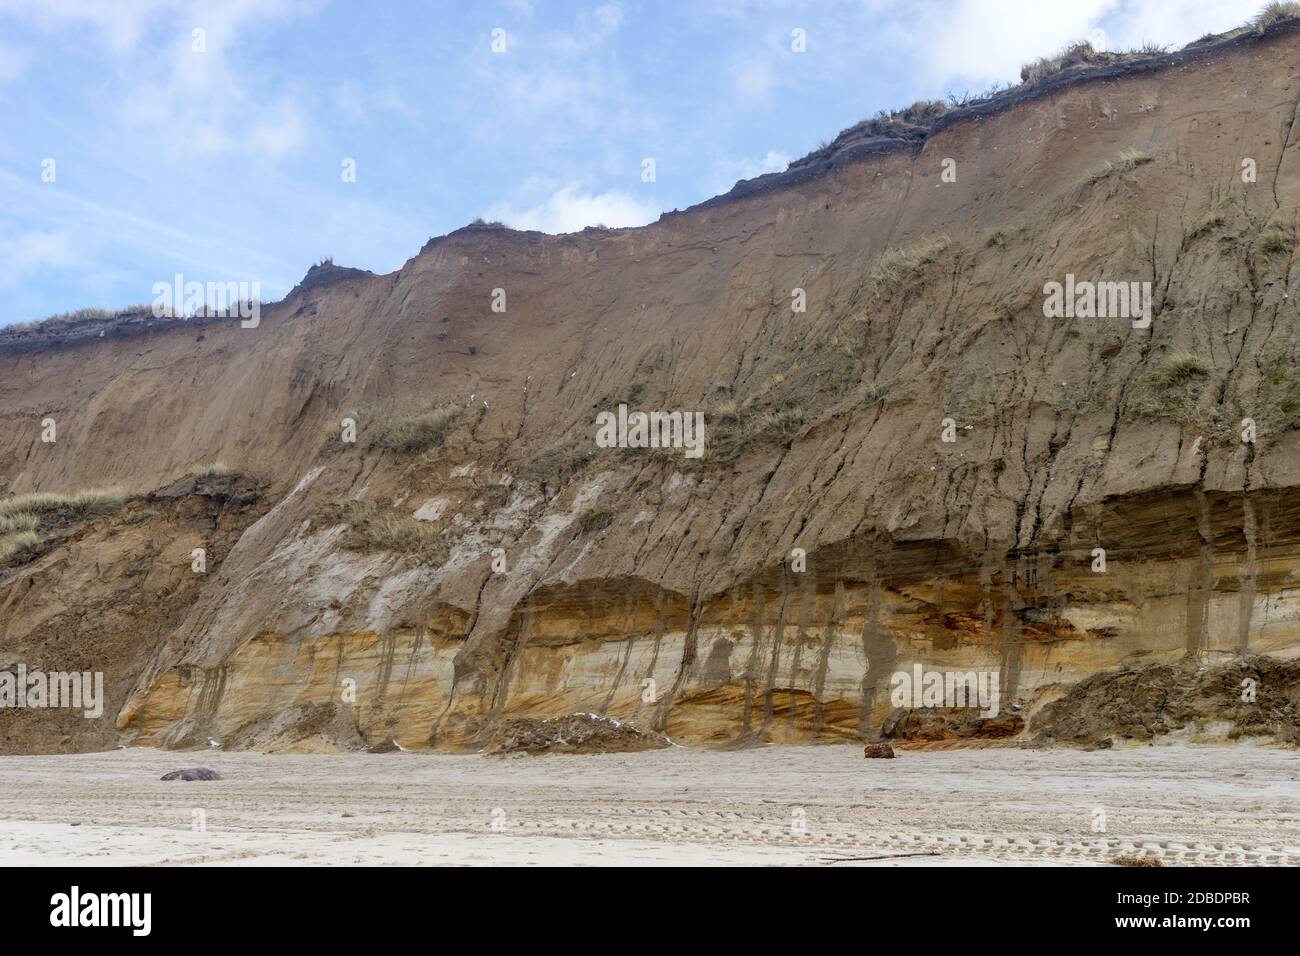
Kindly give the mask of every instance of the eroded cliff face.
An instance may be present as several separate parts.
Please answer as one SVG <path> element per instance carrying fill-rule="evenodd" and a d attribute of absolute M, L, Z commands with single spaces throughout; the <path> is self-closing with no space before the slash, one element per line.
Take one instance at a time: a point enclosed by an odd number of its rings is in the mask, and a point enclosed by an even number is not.
<path fill-rule="evenodd" d="M 102 531 L 124 555 L 148 542 L 156 568 L 184 582 L 184 605 L 124 659 L 108 706 L 124 741 L 180 747 L 244 737 L 288 711 L 345 702 L 360 740 L 408 747 L 478 747 L 505 717 L 604 713 L 690 744 L 873 736 L 891 712 L 890 674 L 909 669 L 996 671 L 1004 705 L 1029 717 L 1088 675 L 1134 662 L 1300 653 L 1300 403 L 1294 246 L 1300 165 L 1293 129 L 1300 92 L 1300 35 L 1287 25 L 1147 70 L 1076 79 L 994 110 L 953 116 L 924 141 L 823 157 L 817 176 L 794 176 L 633 229 L 554 237 L 476 226 L 433 241 L 394 275 L 318 274 L 248 330 L 230 321 L 32 349 L 0 348 L 0 477 L 11 492 L 68 491 L 118 482 L 144 494 L 218 458 L 256 479 L 260 502 L 202 575 L 190 573 L 190 540 L 106 518 Z M 126 580 L 68 541 L 0 570 L 0 636 L 21 651 L 37 638 L 52 662 L 80 654 L 79 632 L 59 625 L 45 581 L 76 571 L 78 583 L 63 605 L 96 608 Z M 705 453 L 596 446 L 596 416 L 623 403 L 636 410 L 705 412 Z M 1151 319 L 1043 316 L 1044 283 L 1077 280 L 1151 283 Z M 122 642 L 137 625 L 126 613 L 101 624 Z M 423 414 L 430 435 L 393 440 Z M 44 418 L 60 422 L 56 445 L 39 441 Z M 356 442 L 338 441 L 342 419 L 356 420 Z M 103 744 L 74 736 L 49 747 Z"/>

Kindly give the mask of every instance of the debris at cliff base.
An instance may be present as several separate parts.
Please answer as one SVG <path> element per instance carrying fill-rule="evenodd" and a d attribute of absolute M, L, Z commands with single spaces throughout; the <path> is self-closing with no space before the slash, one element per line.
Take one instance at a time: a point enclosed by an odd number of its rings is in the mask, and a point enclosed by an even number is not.
<path fill-rule="evenodd" d="M 551 718 L 516 718 L 503 722 L 482 752 L 492 754 L 527 753 L 533 755 L 551 753 L 587 754 L 596 753 L 622 753 L 665 748 L 672 744 L 662 735 L 643 732 L 630 725 L 607 717 L 585 713 L 577 713 Z"/>
<path fill-rule="evenodd" d="M 223 742 L 227 750 L 254 750 L 266 753 L 323 753 L 364 750 L 366 743 L 359 730 L 351 707 L 336 700 L 294 704 L 265 719 L 246 725 Z"/>
<path fill-rule="evenodd" d="M 1018 715 L 1005 713 L 985 718 L 977 708 L 913 708 L 895 710 L 882 724 L 881 737 L 888 739 L 923 741 L 974 739 L 999 739 L 1016 737 L 1024 730 L 1024 719 Z"/>
<path fill-rule="evenodd" d="M 160 778 L 163 781 L 213 781 L 222 779 L 221 775 L 210 768 L 199 767 L 197 768 L 188 768 L 167 773 Z"/>
<path fill-rule="evenodd" d="M 1173 664 L 1153 664 L 1093 675 L 1074 686 L 1064 696 L 1044 706 L 1033 720 L 1032 729 L 1037 743 L 1063 743 L 1095 746 L 1108 739 L 1149 741 L 1158 736 L 1187 730 L 1199 739 L 1271 738 L 1279 742 L 1300 746 L 1300 661 L 1253 656 L 1212 665 L 1188 658 Z"/>
<path fill-rule="evenodd" d="M 889 744 L 883 743 L 869 743 L 864 748 L 864 759 L 892 759 L 896 757 L 893 749 Z"/>

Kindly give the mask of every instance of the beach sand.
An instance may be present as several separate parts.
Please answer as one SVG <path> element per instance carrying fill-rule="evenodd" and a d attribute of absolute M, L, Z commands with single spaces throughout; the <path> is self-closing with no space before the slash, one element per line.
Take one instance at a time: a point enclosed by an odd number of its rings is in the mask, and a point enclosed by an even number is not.
<path fill-rule="evenodd" d="M 1166 865 L 1300 864 L 1300 755 L 1285 749 L 1170 744 L 1098 751 L 1003 749 L 901 751 L 895 760 L 864 760 L 860 746 L 776 746 L 734 751 L 678 748 L 633 754 L 504 758 L 424 753 L 305 755 L 127 750 L 96 754 L 0 758 L 0 865 L 347 865 L 351 864 L 658 865 L 1099 865 L 1118 855 L 1158 854 Z M 225 779 L 214 782 L 161 782 L 164 772 L 194 766 L 215 768 Z"/>

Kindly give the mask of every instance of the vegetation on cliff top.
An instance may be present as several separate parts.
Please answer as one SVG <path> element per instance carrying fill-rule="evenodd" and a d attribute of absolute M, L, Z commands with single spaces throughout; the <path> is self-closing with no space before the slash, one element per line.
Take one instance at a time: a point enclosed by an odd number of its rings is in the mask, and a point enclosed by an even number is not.
<path fill-rule="evenodd" d="M 55 527 L 68 522 L 111 513 L 119 509 L 128 499 L 126 492 L 117 488 L 83 490 L 72 494 L 44 493 L 29 493 L 0 500 L 0 566 L 15 560 L 30 558 L 39 553 L 47 540 L 39 532 L 42 527 Z"/>

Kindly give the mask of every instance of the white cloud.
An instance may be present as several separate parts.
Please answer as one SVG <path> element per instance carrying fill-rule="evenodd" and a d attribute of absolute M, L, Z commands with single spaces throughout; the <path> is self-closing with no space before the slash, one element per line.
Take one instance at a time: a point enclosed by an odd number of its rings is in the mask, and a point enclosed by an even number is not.
<path fill-rule="evenodd" d="M 941 86 L 959 80 L 982 86 L 1018 78 L 1020 66 L 1036 57 L 1053 53 L 1068 43 L 1085 35 L 1099 16 L 1114 4 L 1116 0 L 1072 0 L 1068 3 L 1045 3 L 1027 4 L 1020 0 L 960 0 L 953 4 L 929 12 L 927 19 L 933 18 L 932 28 L 916 39 L 925 83 Z"/>
<path fill-rule="evenodd" d="M 0 287 L 14 286 L 27 275 L 47 269 L 69 267 L 75 264 L 69 233 L 36 230 L 18 234 L 0 235 Z"/>
<path fill-rule="evenodd" d="M 527 19 L 531 19 L 534 15 L 534 5 L 532 0 L 506 0 L 506 6 L 512 10 L 518 15 Z"/>
<path fill-rule="evenodd" d="M 400 93 L 391 88 L 374 89 L 366 88 L 351 80 L 346 80 L 339 87 L 336 94 L 336 102 L 339 112 L 348 120 L 354 122 L 362 121 L 369 115 L 379 112 L 397 113 L 408 119 L 416 119 L 417 113 Z"/>
<path fill-rule="evenodd" d="M 25 52 L 12 45 L 0 40 L 0 83 L 9 82 L 18 78 L 25 70 L 29 62 L 29 58 Z"/>
<path fill-rule="evenodd" d="M 612 227 L 641 226 L 655 220 L 661 211 L 657 204 L 639 199 L 619 190 L 608 190 L 600 194 L 583 193 L 577 183 L 562 187 L 538 204 L 520 210 L 509 203 L 495 203 L 484 214 L 484 219 L 501 221 L 515 228 L 536 230 L 553 234 L 576 232 L 588 226 L 601 225 Z"/>
<path fill-rule="evenodd" d="M 997 82 L 1018 81 L 1021 66 L 1041 56 L 1050 55 L 1075 40 L 1084 39 L 1112 50 L 1132 49 L 1147 41 L 1179 46 L 1210 32 L 1221 32 L 1241 24 L 1247 17 L 1239 0 L 1143 0 L 1140 4 L 1115 0 L 1072 0 L 1068 3 L 1025 3 L 1021 0 L 964 0 L 932 2 L 922 16 L 910 4 L 890 6 L 895 17 L 930 22 L 931 29 L 906 32 L 919 68 L 918 80 L 931 89 L 959 88 L 968 83 L 974 91 Z"/>
<path fill-rule="evenodd" d="M 709 187 L 715 194 L 727 191 L 739 181 L 753 178 L 768 173 L 785 171 L 791 161 L 791 157 L 783 152 L 769 150 L 764 157 L 745 157 L 735 160 L 719 160 L 715 165 L 713 174 L 709 182 Z"/>
<path fill-rule="evenodd" d="M 596 8 L 592 14 L 592 18 L 599 32 L 603 34 L 611 34 L 621 26 L 623 18 L 623 11 L 617 3 L 608 3 Z"/>
<path fill-rule="evenodd" d="M 115 53 L 127 53 L 138 43 L 147 26 L 159 12 L 176 5 L 176 0 L 117 0 L 111 3 L 100 0 L 0 0 L 0 13 L 25 18 L 40 29 L 51 32 L 76 25 L 89 25 L 95 28 Z"/>
<path fill-rule="evenodd" d="M 1239 0 L 1146 0 L 1139 4 L 1123 4 L 1105 28 L 1110 49 L 1126 49 L 1136 47 L 1147 41 L 1181 46 L 1208 33 L 1220 33 L 1240 26 L 1264 5 L 1264 0 L 1245 5 Z"/>
<path fill-rule="evenodd" d="M 0 286 L 6 271 L 69 267 L 82 276 L 108 267 L 101 257 L 125 252 L 152 270 L 164 262 L 191 270 L 207 279 L 230 278 L 261 281 L 264 293 L 276 288 L 287 291 L 302 271 L 301 263 L 284 254 L 282 237 L 251 236 L 244 224 L 252 219 L 252 207 L 238 206 L 238 213 L 214 221 L 200 231 L 183 222 L 148 216 L 147 204 L 135 203 L 129 208 L 98 202 L 66 190 L 0 171 L 0 197 L 37 214 L 40 222 L 56 224 L 31 233 L 0 240 Z M 152 275 L 129 297 L 132 302 L 146 298 L 152 282 L 169 276 Z M 17 231 L 0 220 L 0 238 Z M 76 237 L 75 256 L 68 241 L 60 237 Z M 319 233 L 318 222 L 311 227 Z"/>
<path fill-rule="evenodd" d="M 247 143 L 257 155 L 277 159 L 299 152 L 306 144 L 308 137 L 305 121 L 292 101 L 287 99 L 280 102 L 272 112 L 265 114 L 247 134 Z"/>
<path fill-rule="evenodd" d="M 242 33 L 262 21 L 286 20 L 316 8 L 315 0 L 114 0 L 0 0 L 0 14 L 21 18 L 48 32 L 86 26 L 105 42 L 105 51 L 119 68 L 118 118 L 179 151 L 242 152 L 277 158 L 303 148 L 308 138 L 308 123 L 290 95 L 282 93 L 270 99 L 249 88 L 253 71 L 230 62 L 229 53 L 239 51 Z M 204 30 L 205 51 L 192 50 L 193 30 Z"/>
<path fill-rule="evenodd" d="M 748 105 L 760 104 L 766 101 L 769 93 L 775 82 L 772 66 L 768 60 L 756 57 L 740 58 L 732 63 L 731 72 L 734 93 L 739 101 Z"/>
<path fill-rule="evenodd" d="M 542 47 L 564 56 L 575 56 L 589 52 L 605 43 L 619 30 L 623 20 L 623 11 L 617 3 L 608 3 L 589 11 L 582 11 L 576 16 L 573 30 L 552 32 L 543 38 Z"/>

